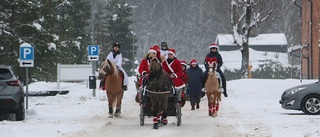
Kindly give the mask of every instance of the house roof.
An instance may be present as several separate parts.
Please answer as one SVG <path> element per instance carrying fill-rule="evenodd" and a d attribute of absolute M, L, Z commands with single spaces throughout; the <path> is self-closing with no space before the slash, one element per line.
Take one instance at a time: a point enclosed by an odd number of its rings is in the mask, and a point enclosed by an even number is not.
<path fill-rule="evenodd" d="M 253 46 L 266 45 L 287 45 L 287 40 L 285 35 L 283 34 L 285 33 L 270 33 L 268 34 L 260 34 L 255 37 L 250 37 L 249 40 L 249 45 Z M 233 39 L 233 35 L 229 34 L 218 34 L 218 35 L 216 39 L 216 43 L 220 46 L 230 46 L 235 45 Z"/>
<path fill-rule="evenodd" d="M 303 48 L 301 45 L 293 45 L 295 46 L 288 47 L 288 52 L 292 52 L 300 50 Z"/>

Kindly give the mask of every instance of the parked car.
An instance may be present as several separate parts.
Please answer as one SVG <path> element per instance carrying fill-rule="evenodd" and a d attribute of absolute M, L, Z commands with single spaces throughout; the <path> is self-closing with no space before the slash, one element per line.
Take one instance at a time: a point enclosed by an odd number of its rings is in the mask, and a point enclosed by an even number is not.
<path fill-rule="evenodd" d="M 12 67 L 4 65 L 0 65 L 0 114 L 10 114 L 14 113 L 17 121 L 20 121 L 25 119 L 25 115 L 24 98 L 24 94 L 23 85 L 21 81 L 14 73 Z"/>
<path fill-rule="evenodd" d="M 298 110 L 302 110 L 305 114 L 312 115 L 320 114 L 320 84 L 319 82 L 315 82 L 315 83 L 304 84 L 287 89 L 284 91 L 279 102 L 281 104 L 282 108 L 287 109 Z"/>

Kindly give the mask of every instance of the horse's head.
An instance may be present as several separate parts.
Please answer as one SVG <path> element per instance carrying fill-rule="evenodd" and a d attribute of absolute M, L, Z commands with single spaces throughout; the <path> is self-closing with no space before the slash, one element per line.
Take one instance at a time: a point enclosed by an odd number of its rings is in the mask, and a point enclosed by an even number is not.
<path fill-rule="evenodd" d="M 215 72 L 217 69 L 217 59 L 215 58 L 212 58 L 208 59 L 208 65 L 209 71 L 207 72 L 211 73 Z"/>
<path fill-rule="evenodd" d="M 168 76 L 163 70 L 159 61 L 157 58 L 153 58 L 155 59 L 150 60 L 149 71 L 150 69 L 150 74 L 147 79 L 146 81 L 147 89 L 152 91 L 161 92 L 167 91 L 171 90 L 171 86 L 169 81 L 171 80 Z"/>
<path fill-rule="evenodd" d="M 113 74 L 117 76 L 118 73 L 117 72 L 118 70 L 116 65 L 112 62 L 108 60 L 105 60 L 101 65 L 100 70 L 98 75 L 98 79 L 102 80 L 103 79 L 109 75 Z"/>
<path fill-rule="evenodd" d="M 162 72 L 162 68 L 159 60 L 155 57 L 156 58 L 152 58 L 150 61 L 149 69 L 151 73 L 153 73 L 158 74 Z"/>
<path fill-rule="evenodd" d="M 209 71 L 207 72 L 211 72 L 211 73 L 215 71 L 216 71 L 217 67 L 217 63 L 216 62 L 212 62 L 210 63 L 209 64 Z"/>

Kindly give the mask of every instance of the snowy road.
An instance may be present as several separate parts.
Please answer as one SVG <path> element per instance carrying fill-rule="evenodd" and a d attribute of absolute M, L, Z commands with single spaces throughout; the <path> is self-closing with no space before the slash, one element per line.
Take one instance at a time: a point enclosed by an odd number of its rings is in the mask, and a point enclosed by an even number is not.
<path fill-rule="evenodd" d="M 199 110 L 191 111 L 189 101 L 182 109 L 182 126 L 176 126 L 176 118 L 172 116 L 169 117 L 169 124 L 156 130 L 152 129 L 152 118 L 146 118 L 144 127 L 139 125 L 139 105 L 134 101 L 135 93 L 134 86 L 129 86 L 129 90 L 125 92 L 122 109 L 122 118 L 108 118 L 107 115 L 108 108 L 105 93 L 98 90 L 96 97 L 92 97 L 92 90 L 86 88 L 85 83 L 61 83 L 61 88 L 70 90 L 70 94 L 47 97 L 30 97 L 26 120 L 21 122 L 8 120 L 0 121 L 0 129 L 1 137 L 87 137 L 103 137 L 107 136 L 116 137 L 169 137 L 173 136 L 190 137 L 198 136 L 205 137 L 281 137 L 285 136 L 296 137 L 316 137 L 320 136 L 319 123 L 320 119 L 319 115 L 314 116 L 304 115 L 301 111 L 283 110 L 278 102 L 284 89 L 300 84 L 299 80 L 294 80 L 290 79 L 286 80 L 251 79 L 238 80 L 228 81 L 228 98 L 223 97 L 220 106 L 220 110 L 216 118 L 209 117 L 207 110 L 207 98 L 202 98 Z M 38 82 L 30 85 L 30 90 L 35 90 L 56 89 L 56 83 L 50 83 Z M 310 80 L 303 83 L 309 83 L 314 81 Z M 134 78 L 129 79 L 133 83 Z"/>
<path fill-rule="evenodd" d="M 122 112 L 123 118 L 107 118 L 106 114 L 93 117 L 87 120 L 78 121 L 78 123 L 86 126 L 84 129 L 75 133 L 67 134 L 66 135 L 71 137 L 86 136 L 99 137 L 103 137 L 109 135 L 120 137 L 129 136 L 150 137 L 150 136 L 154 137 L 185 136 L 183 137 L 193 136 L 197 136 L 201 135 L 206 136 L 218 136 L 223 137 L 238 136 L 240 135 L 231 124 L 223 122 L 227 119 L 234 115 L 236 113 L 225 113 L 227 108 L 222 108 L 218 117 L 214 118 L 209 117 L 207 113 L 207 107 L 205 106 L 207 103 L 207 99 L 203 97 L 201 104 L 201 109 L 192 111 L 188 108 L 191 108 L 188 101 L 186 105 L 182 110 L 182 126 L 176 126 L 176 119 L 173 115 L 169 117 L 169 124 L 165 126 L 161 127 L 157 130 L 152 129 L 152 118 L 146 118 L 144 127 L 139 125 L 139 107 L 135 104 L 130 103 L 126 104 L 123 108 L 129 105 L 133 105 L 131 109 L 127 109 Z"/>

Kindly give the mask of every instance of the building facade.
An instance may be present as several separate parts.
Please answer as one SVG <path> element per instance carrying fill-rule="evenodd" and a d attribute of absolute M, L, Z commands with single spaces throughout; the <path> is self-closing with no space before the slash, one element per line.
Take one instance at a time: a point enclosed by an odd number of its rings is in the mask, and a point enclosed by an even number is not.
<path fill-rule="evenodd" d="M 320 0 L 301 0 L 301 13 L 302 11 L 301 20 L 301 44 L 303 48 L 301 54 L 302 52 L 301 68 L 302 74 L 302 78 L 305 79 L 318 79 L 319 77 L 319 73 L 320 69 L 319 66 L 319 62 L 320 54 L 319 56 L 320 40 Z"/>

